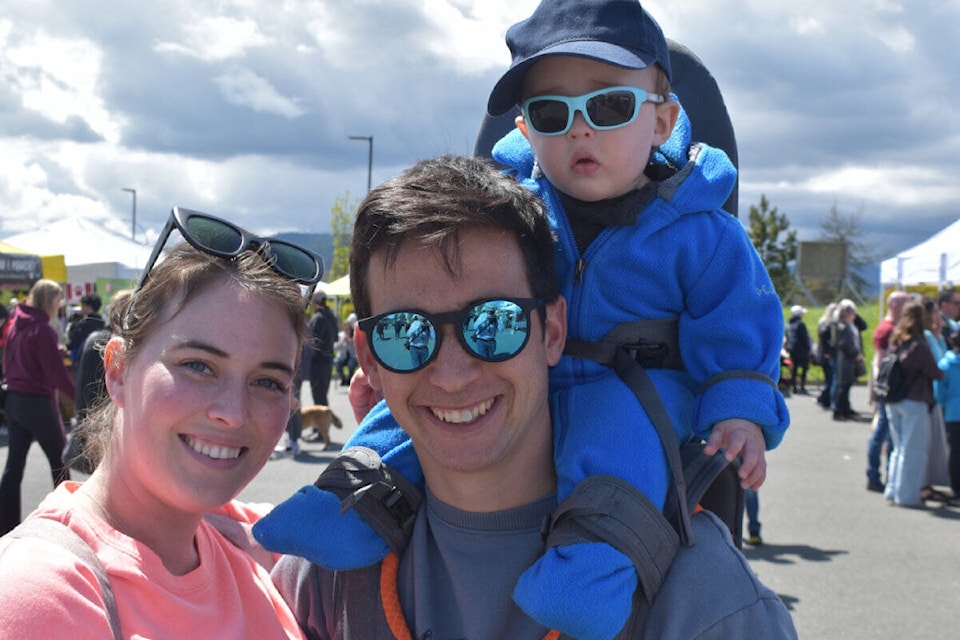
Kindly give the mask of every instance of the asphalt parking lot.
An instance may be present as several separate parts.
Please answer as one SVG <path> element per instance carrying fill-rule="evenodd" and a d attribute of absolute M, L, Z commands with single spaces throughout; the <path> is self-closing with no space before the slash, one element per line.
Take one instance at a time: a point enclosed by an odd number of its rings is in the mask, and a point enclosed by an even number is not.
<path fill-rule="evenodd" d="M 878 638 L 955 638 L 960 617 L 960 508 L 929 503 L 924 511 L 891 507 L 880 494 L 866 491 L 865 464 L 870 422 L 836 422 L 814 402 L 814 396 L 796 395 L 787 399 L 793 421 L 781 447 L 768 454 L 769 474 L 760 492 L 760 516 L 764 545 L 744 548 L 745 555 L 762 580 L 778 593 L 792 613 L 801 638 L 863 640 Z M 330 404 L 345 423 L 343 430 L 331 430 L 332 444 L 327 451 L 318 443 L 304 442 L 300 456 L 277 456 L 239 496 L 248 501 L 277 503 L 305 484 L 311 484 L 356 427 L 344 388 L 331 387 Z M 51 488 L 49 468 L 37 445 L 31 449 L 23 486 L 23 506 L 26 514 Z M 866 388 L 860 385 L 852 390 L 853 409 L 869 413 Z"/>

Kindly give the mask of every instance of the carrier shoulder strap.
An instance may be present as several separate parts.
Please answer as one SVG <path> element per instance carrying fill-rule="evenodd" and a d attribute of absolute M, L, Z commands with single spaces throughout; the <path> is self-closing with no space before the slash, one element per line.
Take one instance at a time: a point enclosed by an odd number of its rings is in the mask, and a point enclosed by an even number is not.
<path fill-rule="evenodd" d="M 607 475 L 588 476 L 578 483 L 570 495 L 559 504 L 546 526 L 545 539 L 547 547 L 565 546 L 586 542 L 601 542 L 611 545 L 629 558 L 637 572 L 638 586 L 634 593 L 631 619 L 642 621 L 660 588 L 679 547 L 679 536 L 672 525 L 652 502 L 636 488 L 620 478 Z"/>
<path fill-rule="evenodd" d="M 689 520 L 690 515 L 698 504 L 713 512 L 727 525 L 738 548 L 742 546 L 742 523 L 745 497 L 738 478 L 739 463 L 728 462 L 720 452 L 709 457 L 703 454 L 704 444 L 694 441 L 679 447 L 669 415 L 646 369 L 657 368 L 684 369 L 679 347 L 677 317 L 636 321 L 617 325 L 599 342 L 569 340 L 564 352 L 574 357 L 585 358 L 612 367 L 633 392 L 650 417 L 664 446 L 672 480 L 663 512 L 679 534 L 683 543 L 691 547 L 694 542 Z M 714 384 L 730 378 L 749 378 L 775 385 L 767 376 L 753 371 L 728 371 L 715 375 L 696 391 L 701 393 Z"/>
<path fill-rule="evenodd" d="M 7 535 L 16 538 L 38 538 L 61 546 L 79 558 L 83 564 L 91 570 L 97 580 L 114 639 L 122 640 L 119 617 L 114 596 L 107 572 L 94 551 L 86 541 L 66 525 L 59 521 L 41 517 L 28 518 Z"/>
<path fill-rule="evenodd" d="M 615 326 L 600 343 L 572 340 L 567 341 L 564 353 L 575 357 L 589 359 L 613 368 L 617 374 L 633 392 L 653 423 L 661 440 L 668 464 L 671 479 L 668 499 L 676 508 L 665 508 L 665 513 L 674 512 L 676 519 L 674 523 L 682 544 L 692 546 L 695 542 L 690 524 L 690 510 L 687 505 L 687 488 L 684 476 L 679 444 L 669 415 L 658 393 L 643 364 L 653 368 L 663 367 L 664 362 L 682 363 L 679 354 L 677 335 L 678 320 L 673 318 L 624 323 Z"/>
<path fill-rule="evenodd" d="M 350 447 L 334 459 L 320 475 L 314 484 L 318 488 L 329 491 L 341 499 L 342 513 L 352 508 L 386 541 L 391 550 L 400 555 L 407 545 L 422 498 L 420 491 L 402 475 L 383 462 L 377 452 L 368 447 Z"/>

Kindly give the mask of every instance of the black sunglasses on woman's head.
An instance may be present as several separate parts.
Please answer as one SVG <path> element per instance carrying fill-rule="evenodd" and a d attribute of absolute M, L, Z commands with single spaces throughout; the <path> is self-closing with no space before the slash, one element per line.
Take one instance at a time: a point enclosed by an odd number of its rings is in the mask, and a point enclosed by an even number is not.
<path fill-rule="evenodd" d="M 165 245 L 172 230 L 176 228 L 190 245 L 201 252 L 227 259 L 235 258 L 248 249 L 256 249 L 266 257 L 275 271 L 310 288 L 305 297 L 309 300 L 323 273 L 323 261 L 318 255 L 296 244 L 276 238 L 255 236 L 237 225 L 211 215 L 180 207 L 174 207 L 161 233 L 137 285 L 137 290 L 142 288 Z"/>

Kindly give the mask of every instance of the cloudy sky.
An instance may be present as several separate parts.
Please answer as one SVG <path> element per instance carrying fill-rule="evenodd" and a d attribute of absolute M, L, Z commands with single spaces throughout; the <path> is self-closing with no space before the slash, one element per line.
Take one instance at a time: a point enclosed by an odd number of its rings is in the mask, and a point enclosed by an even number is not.
<path fill-rule="evenodd" d="M 472 153 L 490 89 L 510 61 L 503 37 L 508 26 L 532 13 L 537 0 L 155 0 L 143 3 L 115 0 L 21 0 L 5 3 L 0 18 L 0 238 L 78 214 L 130 235 L 131 189 L 137 189 L 137 239 L 151 242 L 175 203 L 221 215 L 258 231 L 329 231 L 329 211 L 338 197 L 361 198 L 367 187 L 368 143 L 349 136 L 374 136 L 373 183 L 389 178 L 416 159 L 443 153 Z M 882 258 L 922 240 L 960 217 L 960 52 L 960 0 L 913 2 L 893 0 L 649 0 L 644 3 L 668 36 L 692 49 L 712 71 L 723 92 L 739 140 L 741 219 L 764 193 L 806 241 L 818 239 L 820 221 L 834 205 L 843 214 L 857 213 Z"/>

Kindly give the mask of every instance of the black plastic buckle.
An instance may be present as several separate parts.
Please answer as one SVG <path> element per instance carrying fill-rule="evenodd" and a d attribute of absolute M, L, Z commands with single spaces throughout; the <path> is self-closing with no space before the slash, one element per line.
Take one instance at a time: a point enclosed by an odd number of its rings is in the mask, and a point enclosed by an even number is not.
<path fill-rule="evenodd" d="M 632 352 L 635 359 L 644 369 L 652 369 L 663 368 L 669 356 L 670 352 L 669 346 L 664 342 L 652 342 L 641 339 L 636 342 L 622 345 L 625 350 Z"/>

